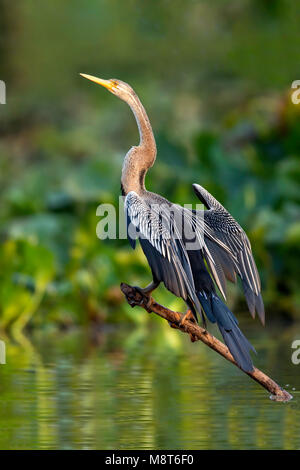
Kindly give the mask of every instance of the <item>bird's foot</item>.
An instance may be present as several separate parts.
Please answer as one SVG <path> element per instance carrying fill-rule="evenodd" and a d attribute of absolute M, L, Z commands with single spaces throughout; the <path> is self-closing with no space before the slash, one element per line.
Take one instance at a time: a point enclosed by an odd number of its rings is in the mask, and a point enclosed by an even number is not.
<path fill-rule="evenodd" d="M 148 296 L 159 286 L 160 282 L 156 281 L 153 280 L 151 283 L 144 288 L 140 288 L 139 286 L 133 286 L 141 295 L 145 295 Z"/>
<path fill-rule="evenodd" d="M 196 323 L 196 321 L 192 312 L 189 308 L 181 320 L 179 326 L 182 327 L 184 326 L 186 321 L 191 321 L 192 323 Z"/>
<path fill-rule="evenodd" d="M 149 286 L 148 286 L 145 288 L 141 288 L 138 286 L 133 286 L 136 291 L 141 295 L 141 299 L 139 303 L 138 304 L 145 307 L 145 308 L 150 314 L 152 312 L 151 307 L 154 301 L 152 297 L 149 295 L 154 289 L 149 290 Z"/>
<path fill-rule="evenodd" d="M 186 313 L 181 320 L 179 326 L 180 328 L 184 328 L 186 321 L 189 321 L 193 323 L 197 323 L 192 311 L 189 308 Z M 198 340 L 198 339 L 196 336 L 191 333 L 190 332 L 190 336 L 191 342 L 194 342 Z"/>
<path fill-rule="evenodd" d="M 190 333 L 190 338 L 191 342 L 195 342 L 199 340 L 198 339 L 195 335 L 191 334 Z"/>
<path fill-rule="evenodd" d="M 147 301 L 144 305 L 144 306 L 148 313 L 152 313 L 152 308 L 151 308 L 154 302 L 153 298 L 150 296 Z"/>

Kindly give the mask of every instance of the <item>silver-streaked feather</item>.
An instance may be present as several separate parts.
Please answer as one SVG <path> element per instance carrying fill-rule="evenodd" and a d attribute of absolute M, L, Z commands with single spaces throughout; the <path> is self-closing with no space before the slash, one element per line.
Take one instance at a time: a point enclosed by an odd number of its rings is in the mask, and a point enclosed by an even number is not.
<path fill-rule="evenodd" d="M 216 239 L 222 241 L 230 250 L 233 254 L 237 262 L 237 266 L 233 266 L 230 261 L 223 252 L 219 254 L 218 248 L 216 251 L 214 258 L 223 272 L 225 277 L 232 282 L 235 282 L 235 272 L 241 278 L 245 296 L 250 313 L 254 317 L 257 312 L 263 324 L 265 321 L 265 314 L 263 302 L 261 296 L 261 285 L 259 276 L 253 256 L 250 242 L 244 231 L 232 216 L 207 190 L 198 184 L 193 184 L 195 193 L 208 209 L 204 213 L 205 224 L 212 230 Z"/>

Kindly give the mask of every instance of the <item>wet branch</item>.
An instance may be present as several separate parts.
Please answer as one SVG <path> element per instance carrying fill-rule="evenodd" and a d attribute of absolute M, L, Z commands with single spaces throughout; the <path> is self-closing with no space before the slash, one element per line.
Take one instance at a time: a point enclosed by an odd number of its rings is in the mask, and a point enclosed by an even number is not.
<path fill-rule="evenodd" d="M 157 303 L 151 298 L 149 303 L 149 298 L 143 295 L 133 287 L 123 283 L 121 285 L 121 289 L 128 302 L 131 307 L 139 306 L 145 309 L 147 312 L 156 314 L 168 321 L 171 327 L 178 329 L 190 335 L 192 341 L 200 340 L 212 349 L 221 355 L 236 366 L 239 367 L 229 351 L 226 345 L 220 341 L 199 325 L 188 320 L 187 319 L 182 327 L 180 324 L 183 316 L 180 312 L 175 312 Z M 260 370 L 254 367 L 253 372 L 244 372 L 250 377 L 271 393 L 271 399 L 275 401 L 290 401 L 293 397 L 287 391 L 283 389 L 273 380 Z"/>

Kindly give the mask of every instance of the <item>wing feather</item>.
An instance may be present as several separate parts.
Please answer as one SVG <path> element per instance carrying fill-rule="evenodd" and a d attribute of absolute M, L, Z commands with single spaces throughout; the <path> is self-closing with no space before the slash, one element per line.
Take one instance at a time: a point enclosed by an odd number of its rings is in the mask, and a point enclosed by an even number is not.
<path fill-rule="evenodd" d="M 127 217 L 127 224 L 131 225 L 127 229 L 129 236 L 133 239 L 139 238 L 143 250 L 147 258 L 153 273 L 158 280 L 162 281 L 171 292 L 185 300 L 191 300 L 200 313 L 201 307 L 195 291 L 194 281 L 191 267 L 188 256 L 181 238 L 176 236 L 178 231 L 176 224 L 176 219 L 170 219 L 168 211 L 161 206 L 158 207 L 154 204 L 150 206 L 144 199 L 132 190 L 125 198 L 125 209 Z M 178 212 L 178 206 L 172 205 L 173 211 Z"/>
<path fill-rule="evenodd" d="M 207 243 L 217 265 L 217 271 L 221 268 L 226 278 L 232 282 L 236 282 L 236 273 L 241 278 L 245 296 L 250 313 L 254 317 L 257 312 L 263 324 L 265 320 L 265 315 L 263 303 L 261 295 L 261 285 L 259 276 L 255 262 L 252 253 L 250 241 L 244 231 L 227 210 L 204 188 L 198 184 L 194 184 L 193 187 L 196 194 L 205 205 L 208 210 L 204 211 L 204 217 L 205 223 L 213 233 L 212 242 L 216 242 L 214 249 L 207 240 Z M 221 253 L 219 246 L 220 240 L 229 249 L 234 256 L 235 264 L 223 249 Z M 224 279 L 218 274 L 223 283 Z"/>

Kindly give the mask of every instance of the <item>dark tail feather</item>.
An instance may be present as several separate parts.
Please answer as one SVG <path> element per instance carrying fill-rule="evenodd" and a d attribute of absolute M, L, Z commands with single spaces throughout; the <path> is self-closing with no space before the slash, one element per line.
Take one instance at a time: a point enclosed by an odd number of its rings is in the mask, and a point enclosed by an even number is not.
<path fill-rule="evenodd" d="M 218 296 L 212 293 L 208 295 L 201 293 L 198 296 L 203 309 L 210 321 L 214 323 L 217 322 L 218 326 L 226 344 L 240 368 L 247 372 L 253 371 L 253 365 L 250 354 L 250 350 L 256 352 L 254 348 L 243 334 L 239 328 L 237 320 L 229 309 L 221 300 Z"/>

